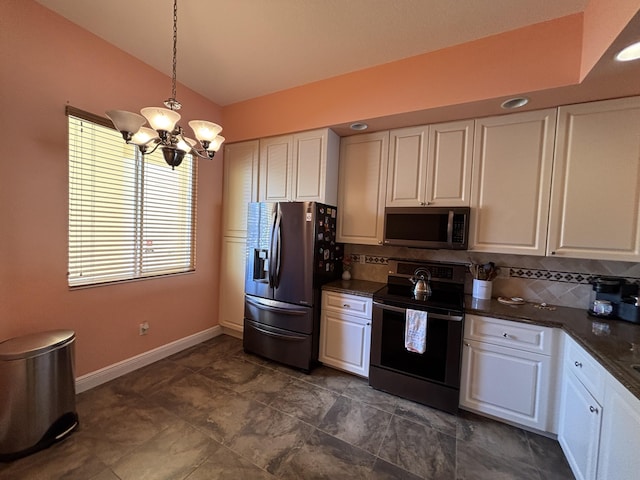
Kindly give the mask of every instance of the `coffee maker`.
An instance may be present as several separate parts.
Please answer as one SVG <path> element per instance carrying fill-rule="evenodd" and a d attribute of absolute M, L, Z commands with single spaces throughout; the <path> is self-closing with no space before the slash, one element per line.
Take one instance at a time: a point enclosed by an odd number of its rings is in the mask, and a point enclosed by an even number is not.
<path fill-rule="evenodd" d="M 592 291 L 590 297 L 590 305 L 588 313 L 593 316 L 601 318 L 617 319 L 627 321 L 634 323 L 640 323 L 640 302 L 638 298 L 638 285 L 628 283 L 625 278 L 609 277 L 597 277 L 592 280 Z"/>

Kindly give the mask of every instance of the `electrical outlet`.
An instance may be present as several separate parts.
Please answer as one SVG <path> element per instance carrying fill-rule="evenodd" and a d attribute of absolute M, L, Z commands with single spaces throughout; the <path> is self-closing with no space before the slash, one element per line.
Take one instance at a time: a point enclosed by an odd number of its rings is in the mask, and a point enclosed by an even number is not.
<path fill-rule="evenodd" d="M 144 322 L 139 325 L 139 335 L 145 335 L 147 334 L 150 327 L 149 326 L 148 322 Z"/>

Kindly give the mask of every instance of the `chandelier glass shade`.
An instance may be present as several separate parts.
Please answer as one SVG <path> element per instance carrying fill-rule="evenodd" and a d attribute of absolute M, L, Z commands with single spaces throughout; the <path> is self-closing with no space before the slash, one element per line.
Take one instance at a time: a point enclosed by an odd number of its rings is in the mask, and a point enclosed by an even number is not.
<path fill-rule="evenodd" d="M 136 145 L 143 155 L 152 153 L 161 148 L 165 160 L 173 169 L 180 164 L 187 153 L 194 154 L 201 158 L 212 159 L 221 146 L 225 139 L 219 134 L 222 130 L 221 126 L 215 123 L 204 120 L 193 120 L 188 122 L 197 141 L 184 136 L 184 130 L 178 123 L 182 116 L 176 111 L 181 108 L 181 104 L 176 99 L 177 32 L 177 0 L 174 0 L 173 33 L 173 59 L 172 96 L 163 103 L 168 108 L 156 107 L 148 107 L 142 108 L 139 114 L 122 110 L 110 110 L 106 112 L 107 117 L 111 120 L 114 126 L 122 135 L 126 143 Z M 144 126 L 147 122 L 151 128 Z"/>

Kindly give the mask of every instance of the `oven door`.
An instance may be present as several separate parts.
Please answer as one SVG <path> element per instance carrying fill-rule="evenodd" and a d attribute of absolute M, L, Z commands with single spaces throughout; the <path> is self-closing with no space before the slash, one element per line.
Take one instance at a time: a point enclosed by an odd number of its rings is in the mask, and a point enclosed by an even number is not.
<path fill-rule="evenodd" d="M 438 383 L 455 389 L 459 389 L 460 379 L 461 353 L 463 329 L 463 314 L 454 314 L 428 313 L 426 339 L 426 351 L 422 354 L 408 351 L 405 347 L 405 338 L 406 308 L 399 306 L 386 304 L 374 301 L 373 308 L 372 335 L 370 366 L 422 380 Z"/>

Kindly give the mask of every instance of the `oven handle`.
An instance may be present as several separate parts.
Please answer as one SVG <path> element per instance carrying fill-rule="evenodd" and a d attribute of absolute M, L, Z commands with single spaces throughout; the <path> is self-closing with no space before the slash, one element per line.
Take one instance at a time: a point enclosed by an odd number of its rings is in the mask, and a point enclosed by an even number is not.
<path fill-rule="evenodd" d="M 428 313 L 428 318 L 451 321 L 463 321 L 463 315 L 444 315 L 436 313 Z M 382 308 L 383 310 L 387 310 L 399 313 L 406 314 L 406 309 L 404 308 L 387 305 L 383 303 L 373 301 L 373 305 Z"/>

